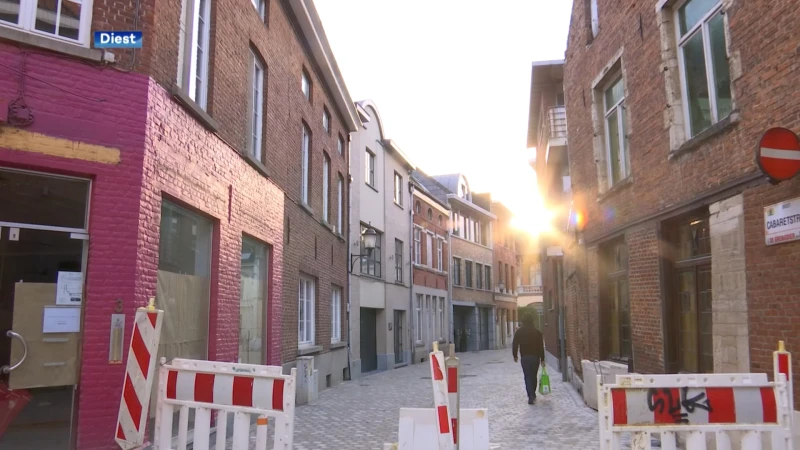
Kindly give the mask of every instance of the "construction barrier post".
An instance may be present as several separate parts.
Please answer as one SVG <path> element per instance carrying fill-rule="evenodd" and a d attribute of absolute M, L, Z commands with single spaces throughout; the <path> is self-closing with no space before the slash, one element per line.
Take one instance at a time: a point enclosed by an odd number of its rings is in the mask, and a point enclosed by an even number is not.
<path fill-rule="evenodd" d="M 138 308 L 135 314 L 131 343 L 129 349 L 116 430 L 115 439 L 118 445 L 124 450 L 131 450 L 143 446 L 150 399 L 156 362 L 156 358 L 163 320 L 163 310 L 155 310 L 154 303 L 155 299 L 151 298 L 148 308 Z"/>
<path fill-rule="evenodd" d="M 774 381 L 779 382 L 779 374 L 785 375 L 787 388 L 789 396 L 789 406 L 792 413 L 790 416 L 790 425 L 794 433 L 793 415 L 794 408 L 793 405 L 794 400 L 793 393 L 793 374 L 791 360 L 791 355 L 785 348 L 785 344 L 782 340 L 778 342 L 778 350 L 773 353 Z"/>
<path fill-rule="evenodd" d="M 438 348 L 438 342 L 433 342 L 433 350 L 429 355 L 431 366 L 433 394 L 438 426 L 438 436 L 439 450 L 453 450 L 453 441 L 449 408 L 449 397 L 447 380 L 445 374 L 444 355 Z"/>
<path fill-rule="evenodd" d="M 459 364 L 459 360 L 455 355 L 455 344 L 449 344 L 449 355 L 444 362 L 447 369 L 447 380 L 449 403 L 449 408 L 451 419 L 454 449 L 459 450 L 459 428 L 460 406 L 459 391 L 460 393 Z"/>

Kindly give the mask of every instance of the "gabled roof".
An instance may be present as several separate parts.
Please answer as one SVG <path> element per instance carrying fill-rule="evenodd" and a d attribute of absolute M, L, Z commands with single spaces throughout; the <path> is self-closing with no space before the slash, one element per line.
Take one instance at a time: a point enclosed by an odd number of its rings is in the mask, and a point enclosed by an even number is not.
<path fill-rule="evenodd" d="M 311 56 L 321 71 L 322 77 L 332 93 L 331 99 L 344 116 L 346 126 L 350 132 L 358 131 L 360 123 L 356 109 L 335 59 L 322 25 L 321 20 L 312 0 L 288 0 L 289 5 L 296 18 L 303 36 L 309 45 L 311 52 Z"/>

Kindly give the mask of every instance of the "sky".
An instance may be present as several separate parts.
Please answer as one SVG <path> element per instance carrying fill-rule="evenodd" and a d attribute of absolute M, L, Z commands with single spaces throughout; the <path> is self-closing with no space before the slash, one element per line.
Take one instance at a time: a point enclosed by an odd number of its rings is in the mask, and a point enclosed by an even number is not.
<path fill-rule="evenodd" d="M 541 205 L 535 190 L 535 176 L 528 163 L 531 153 L 526 147 L 531 68 L 533 61 L 564 59 L 572 1 L 566 0 L 507 0 L 493 3 L 459 0 L 314 0 L 327 36 L 353 101 L 369 99 L 375 102 L 381 116 L 386 138 L 394 140 L 413 163 L 430 175 L 461 172 L 466 175 L 474 192 L 492 192 L 493 199 L 501 201 L 519 216 L 529 215 Z"/>

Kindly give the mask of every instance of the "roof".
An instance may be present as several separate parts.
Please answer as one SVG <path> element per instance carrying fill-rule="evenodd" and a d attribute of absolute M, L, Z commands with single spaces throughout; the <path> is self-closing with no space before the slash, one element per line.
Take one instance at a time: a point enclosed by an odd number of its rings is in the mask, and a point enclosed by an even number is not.
<path fill-rule="evenodd" d="M 377 107 L 372 100 L 362 100 L 354 103 L 362 128 L 367 126 L 364 124 L 371 122 L 373 118 L 377 121 L 378 130 L 380 135 L 380 142 L 384 148 L 395 154 L 403 165 L 410 170 L 416 169 L 416 165 L 412 163 L 408 157 L 400 148 L 395 141 L 386 138 L 381 117 Z"/>
<path fill-rule="evenodd" d="M 322 25 L 321 20 L 312 0 L 288 0 L 288 3 L 298 22 L 300 29 L 310 48 L 313 60 L 321 70 L 323 79 L 332 92 L 331 100 L 344 115 L 345 123 L 350 132 L 358 131 L 360 123 L 357 112 L 336 61 Z"/>
<path fill-rule="evenodd" d="M 536 147 L 538 143 L 539 119 L 542 93 L 549 90 L 558 85 L 563 84 L 563 74 L 564 60 L 552 60 L 548 61 L 532 62 L 531 84 L 527 141 L 527 148 Z"/>
<path fill-rule="evenodd" d="M 450 210 L 449 204 L 447 201 L 447 197 L 448 191 L 435 180 L 426 174 L 420 169 L 416 168 L 412 173 L 410 179 L 415 185 L 429 197 L 440 205 Z"/>

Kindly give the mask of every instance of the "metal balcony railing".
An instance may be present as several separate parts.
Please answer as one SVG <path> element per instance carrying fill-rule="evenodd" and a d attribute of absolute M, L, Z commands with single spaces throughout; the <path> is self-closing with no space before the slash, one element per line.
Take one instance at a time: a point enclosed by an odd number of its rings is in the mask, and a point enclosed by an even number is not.
<path fill-rule="evenodd" d="M 542 286 L 532 285 L 522 285 L 519 290 L 521 294 L 525 294 L 542 295 L 543 293 L 543 288 Z"/>
<path fill-rule="evenodd" d="M 566 110 L 564 106 L 558 106 L 556 107 L 552 107 L 548 109 L 548 115 L 550 131 L 549 136 L 552 138 L 567 138 L 567 131 Z"/>

